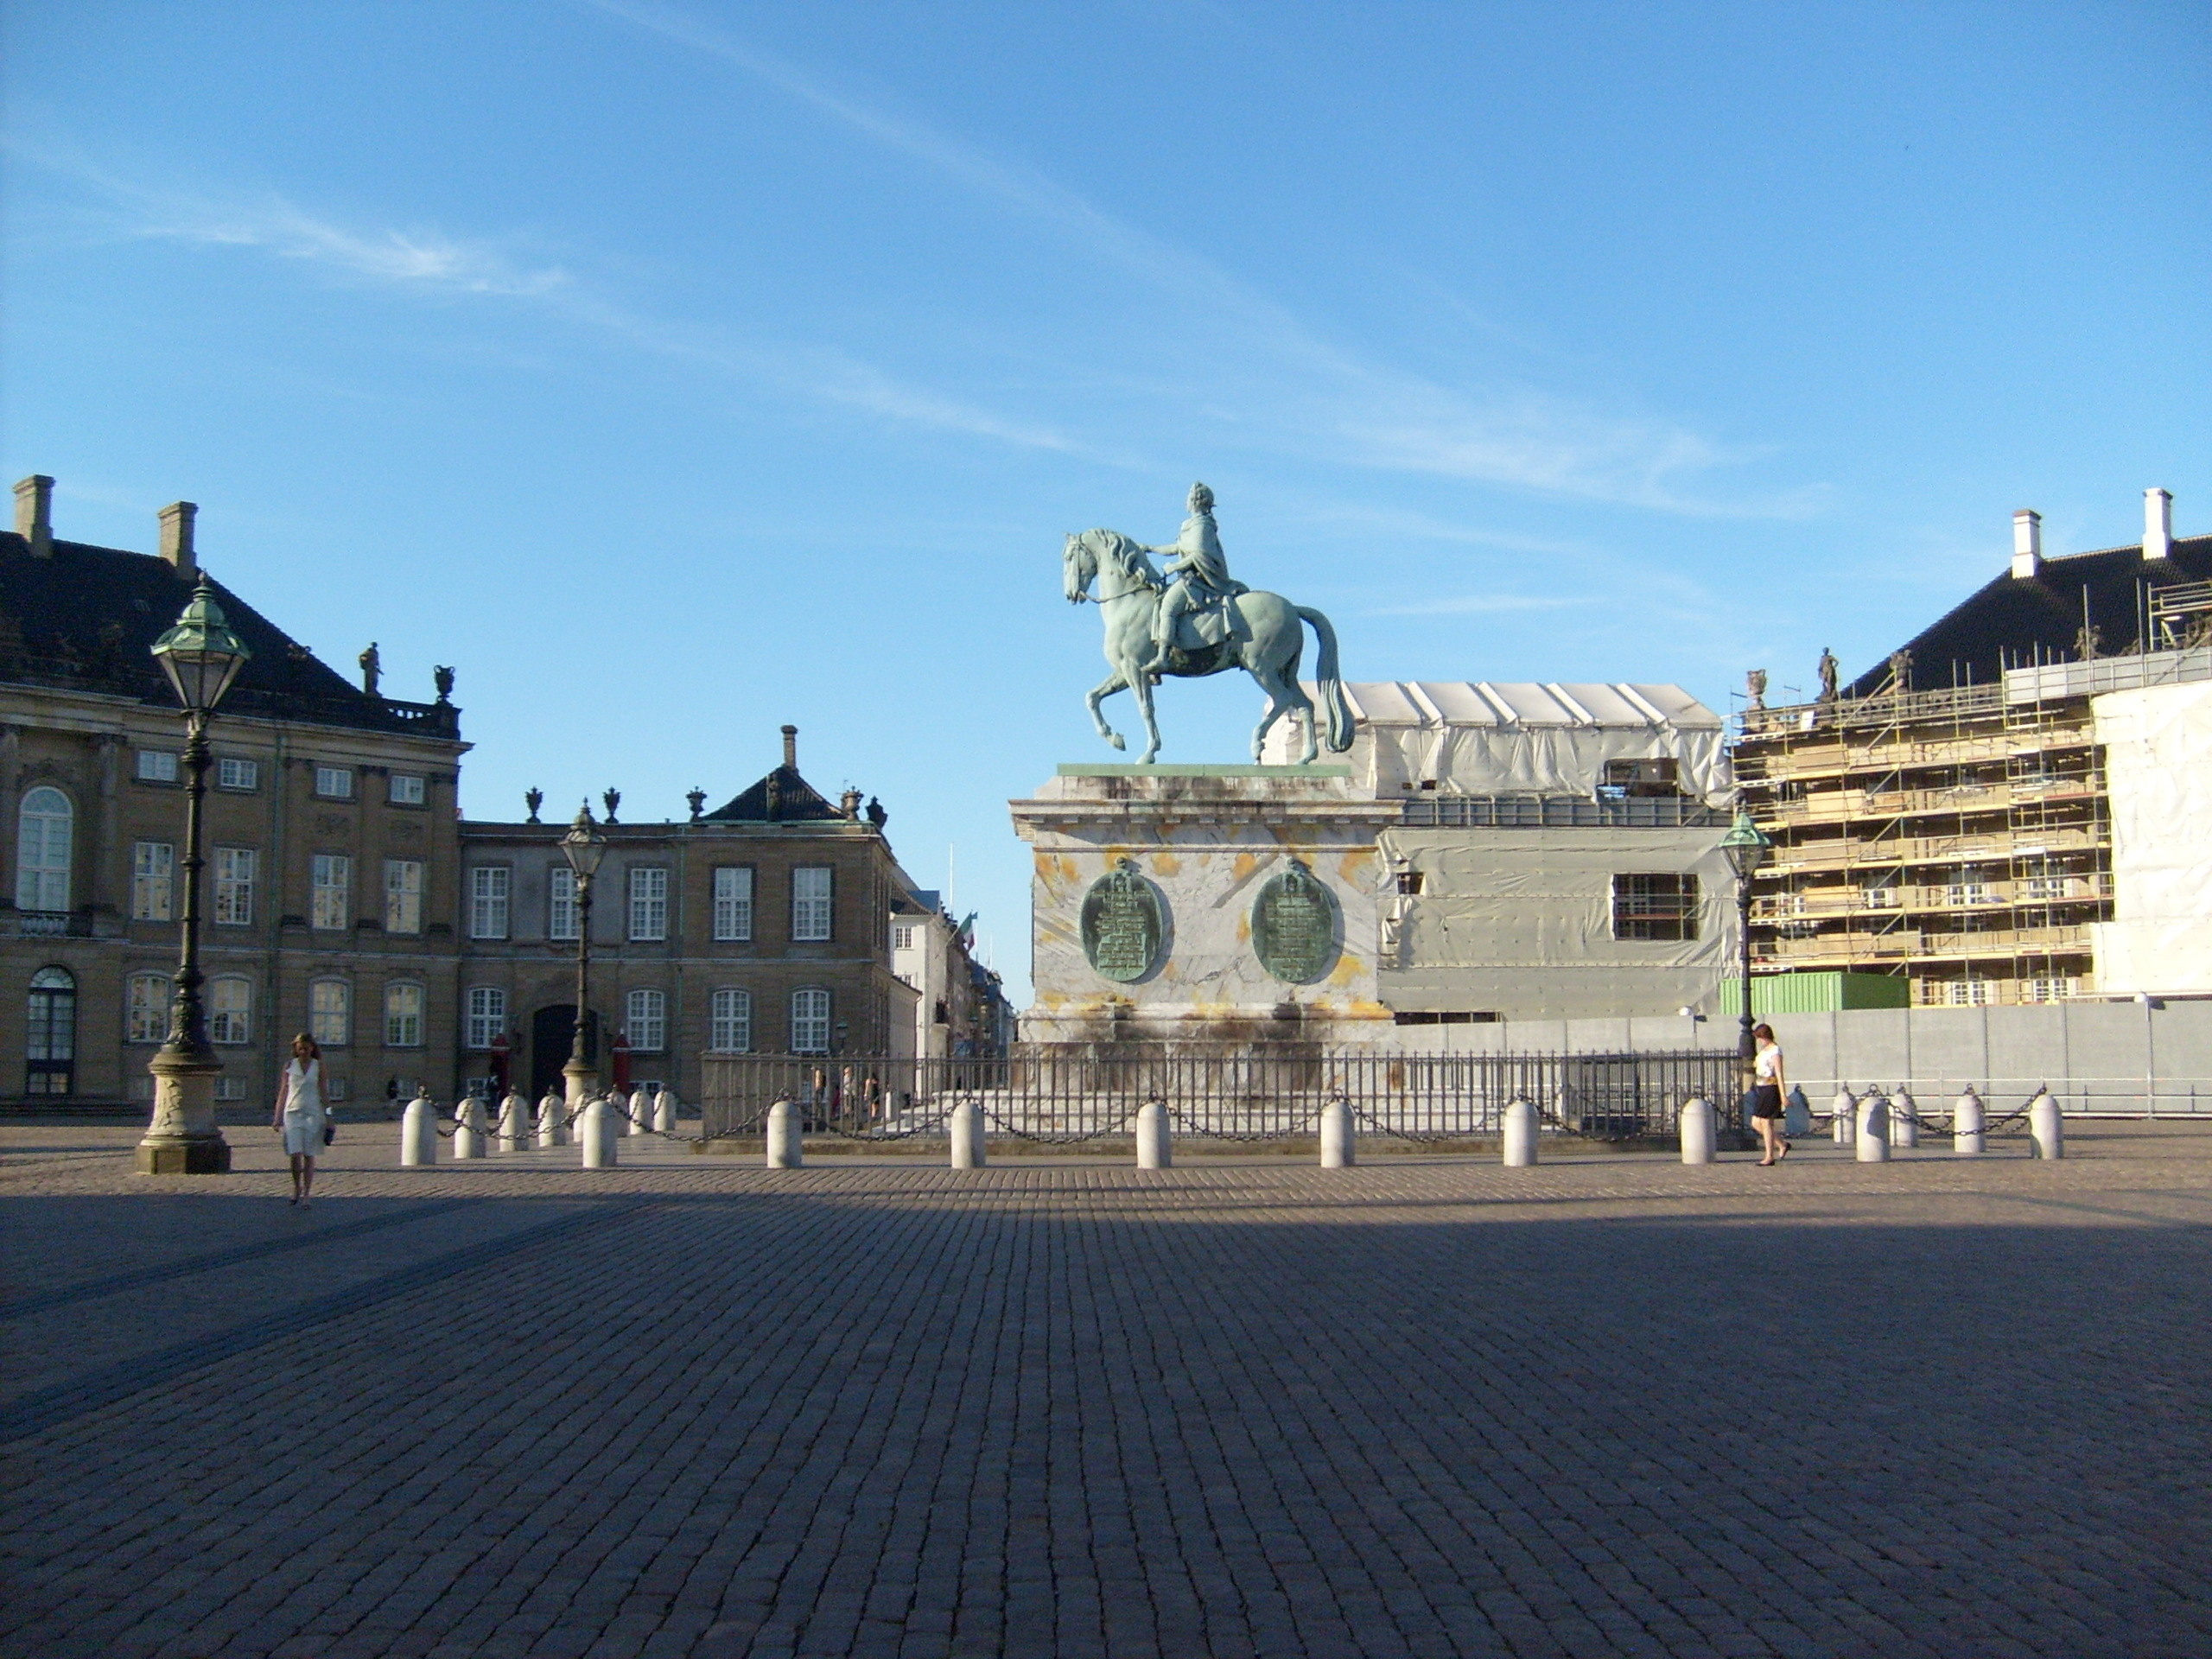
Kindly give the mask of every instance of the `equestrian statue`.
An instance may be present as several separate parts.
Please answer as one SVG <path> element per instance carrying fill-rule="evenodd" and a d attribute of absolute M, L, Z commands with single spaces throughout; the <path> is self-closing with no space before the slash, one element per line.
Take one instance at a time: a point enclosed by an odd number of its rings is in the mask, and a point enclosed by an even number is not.
<path fill-rule="evenodd" d="M 1160 745 L 1152 690 L 1165 677 L 1204 677 L 1239 667 L 1251 675 L 1268 697 L 1250 743 L 1255 762 L 1274 721 L 1294 711 L 1304 717 L 1305 743 L 1300 764 L 1313 763 L 1320 744 L 1314 709 L 1299 681 L 1304 623 L 1313 626 L 1318 642 L 1317 679 L 1326 715 L 1326 742 L 1331 752 L 1344 753 L 1352 743 L 1353 718 L 1339 676 L 1338 645 L 1332 626 L 1322 613 L 1230 580 L 1215 522 L 1213 493 L 1201 481 L 1189 492 L 1189 512 L 1175 543 L 1154 548 L 1113 530 L 1096 529 L 1067 537 L 1064 552 L 1064 593 L 1071 604 L 1092 601 L 1101 608 L 1109 675 L 1087 695 L 1086 704 L 1097 730 L 1117 751 L 1126 747 L 1100 711 L 1103 698 L 1127 689 L 1135 696 L 1148 741 L 1139 763 L 1152 764 Z M 1154 553 L 1167 556 L 1163 575 L 1150 561 Z"/>

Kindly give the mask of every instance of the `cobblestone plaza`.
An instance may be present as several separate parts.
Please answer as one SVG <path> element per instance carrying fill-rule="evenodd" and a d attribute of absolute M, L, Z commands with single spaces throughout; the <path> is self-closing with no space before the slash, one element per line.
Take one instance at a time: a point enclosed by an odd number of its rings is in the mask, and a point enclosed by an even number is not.
<path fill-rule="evenodd" d="M 188 1183 L 131 1176 L 132 1131 L 61 1127 L 0 1131 L 6 1249 L 8 1523 L 0 1649 L 11 1656 L 1036 1656 L 1384 1655 L 2196 1656 L 2212 1650 L 2211 1129 L 2159 1123 L 2075 1123 L 2063 1163 L 1920 1153 L 1866 1166 L 1807 1146 L 1778 1169 L 1599 1153 L 1510 1171 L 1478 1155 L 1410 1155 L 1330 1172 L 1290 1158 L 1199 1159 L 1157 1173 L 1065 1157 L 951 1172 L 924 1160 L 829 1158 L 782 1173 L 628 1139 L 620 1170 L 579 1171 L 573 1148 L 402 1172 L 394 1125 L 347 1125 L 308 1213 L 294 1212 L 269 1132 L 232 1128 L 239 1173 Z"/>

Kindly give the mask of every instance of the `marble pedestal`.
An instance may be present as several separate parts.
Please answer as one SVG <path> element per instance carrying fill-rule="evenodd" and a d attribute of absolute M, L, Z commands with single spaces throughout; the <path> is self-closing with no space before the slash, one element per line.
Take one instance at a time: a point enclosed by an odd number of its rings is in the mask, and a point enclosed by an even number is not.
<path fill-rule="evenodd" d="M 1399 817 L 1395 807 L 1354 794 L 1349 766 L 1066 765 L 1032 798 L 1009 803 L 1016 831 L 1033 848 L 1032 938 L 1035 1000 L 1020 1033 L 1026 1043 L 1082 1045 L 1111 1052 L 1249 1051 L 1254 1046 L 1338 1046 L 1381 1039 L 1392 1016 L 1376 998 L 1376 959 L 1386 873 L 1376 854 L 1376 833 Z"/>
<path fill-rule="evenodd" d="M 226 1173 L 231 1169 L 231 1151 L 217 1123 L 213 1089 L 223 1067 L 210 1055 L 165 1046 L 148 1066 L 156 1082 L 155 1107 L 148 1133 L 137 1147 L 134 1166 L 138 1173 L 162 1175 Z"/>

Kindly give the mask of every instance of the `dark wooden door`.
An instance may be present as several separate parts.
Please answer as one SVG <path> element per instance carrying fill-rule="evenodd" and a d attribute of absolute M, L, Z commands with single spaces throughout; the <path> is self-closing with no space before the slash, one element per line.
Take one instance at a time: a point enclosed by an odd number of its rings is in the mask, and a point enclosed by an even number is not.
<path fill-rule="evenodd" d="M 570 1054 L 575 1035 L 575 1011 L 573 1004 L 556 1004 L 539 1008 L 532 1016 L 530 1061 L 531 1099 L 540 1100 L 549 1089 L 557 1094 L 564 1091 L 563 1068 Z M 588 1061 L 597 1064 L 599 1019 L 594 1015 L 586 1020 L 585 1056 Z"/>

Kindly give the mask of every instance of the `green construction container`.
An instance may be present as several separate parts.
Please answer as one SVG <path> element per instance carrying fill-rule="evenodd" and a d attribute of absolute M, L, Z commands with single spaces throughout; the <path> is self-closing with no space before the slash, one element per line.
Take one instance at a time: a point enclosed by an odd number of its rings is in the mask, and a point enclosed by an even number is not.
<path fill-rule="evenodd" d="M 1752 1007 L 1754 1017 L 1873 1008 L 1904 1008 L 1909 1006 L 1910 982 L 1903 976 L 1839 971 L 1812 971 L 1752 976 Z M 1722 983 L 1719 1011 L 1726 1016 L 1740 1017 L 1742 1007 L 1741 982 L 1732 978 Z"/>

